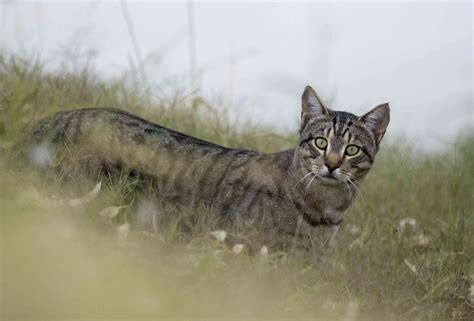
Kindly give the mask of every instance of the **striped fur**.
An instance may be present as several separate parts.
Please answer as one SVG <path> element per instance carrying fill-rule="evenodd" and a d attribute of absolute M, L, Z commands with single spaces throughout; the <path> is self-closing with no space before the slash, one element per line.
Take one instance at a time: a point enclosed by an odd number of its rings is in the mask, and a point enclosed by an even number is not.
<path fill-rule="evenodd" d="M 346 112 L 332 111 L 325 107 L 312 89 L 308 86 L 303 95 L 302 121 L 299 145 L 294 149 L 272 154 L 264 154 L 248 150 L 227 148 L 165 128 L 118 109 L 84 109 L 60 112 L 38 123 L 30 134 L 27 147 L 30 155 L 41 147 L 58 153 L 66 148 L 69 154 L 75 153 L 75 166 L 69 168 L 77 168 L 93 177 L 104 172 L 111 173 L 123 171 L 151 179 L 155 193 L 168 202 L 189 205 L 203 204 L 213 212 L 232 221 L 244 221 L 255 229 L 262 231 L 267 239 L 290 240 L 293 236 L 312 232 L 316 226 L 338 226 L 343 220 L 361 182 L 371 167 L 381 139 L 388 124 L 388 105 L 380 105 L 364 116 L 359 117 Z M 357 144 L 361 150 L 357 155 L 349 157 L 343 153 L 348 144 Z M 324 151 L 315 145 L 315 137 L 324 137 L 329 144 Z M 330 178 L 327 173 L 327 163 L 337 167 Z M 63 157 L 63 167 L 72 160 Z"/>

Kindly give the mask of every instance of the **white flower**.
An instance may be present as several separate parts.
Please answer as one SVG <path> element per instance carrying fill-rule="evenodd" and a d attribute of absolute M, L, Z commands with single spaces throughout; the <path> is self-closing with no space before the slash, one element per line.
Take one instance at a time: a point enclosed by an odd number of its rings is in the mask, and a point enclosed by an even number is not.
<path fill-rule="evenodd" d="M 222 230 L 218 230 L 210 233 L 210 234 L 214 237 L 219 241 L 223 243 L 226 238 L 227 234 L 226 231 Z"/>
<path fill-rule="evenodd" d="M 399 227 L 400 225 L 400 229 L 402 232 L 407 224 L 413 227 L 417 226 L 416 225 L 416 220 L 412 218 L 405 218 L 401 220 L 400 219 Z"/>
<path fill-rule="evenodd" d="M 235 244 L 232 249 L 233 253 L 238 254 L 239 254 L 243 251 L 244 247 L 244 245 L 242 244 Z"/>
<path fill-rule="evenodd" d="M 260 250 L 260 255 L 263 256 L 267 256 L 269 251 L 268 252 L 268 248 L 266 246 L 262 246 L 262 248 Z"/>

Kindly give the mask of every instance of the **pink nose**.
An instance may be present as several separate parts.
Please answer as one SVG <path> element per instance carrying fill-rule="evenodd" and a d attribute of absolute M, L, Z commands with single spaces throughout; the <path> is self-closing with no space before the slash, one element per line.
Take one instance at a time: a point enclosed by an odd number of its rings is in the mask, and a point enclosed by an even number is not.
<path fill-rule="evenodd" d="M 328 153 L 325 160 L 325 164 L 329 171 L 331 172 L 336 169 L 339 168 L 342 162 L 342 159 L 335 153 Z"/>

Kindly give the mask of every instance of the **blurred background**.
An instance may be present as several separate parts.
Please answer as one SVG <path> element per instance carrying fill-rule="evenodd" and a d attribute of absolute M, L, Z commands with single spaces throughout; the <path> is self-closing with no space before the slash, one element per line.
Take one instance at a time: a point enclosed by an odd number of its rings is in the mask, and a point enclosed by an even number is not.
<path fill-rule="evenodd" d="M 473 97 L 473 83 L 472 24 L 473 6 L 471 2 L 380 2 L 339 2 L 335 3 L 323 2 L 212 2 L 190 1 L 159 2 L 103 1 L 85 2 L 38 1 L 26 2 L 6 0 L 1 2 L 0 29 L 0 49 L 5 53 L 41 57 L 50 71 L 60 67 L 73 68 L 90 64 L 103 78 L 114 77 L 131 70 L 159 92 L 171 92 L 180 87 L 186 94 L 199 94 L 229 108 L 231 114 L 282 133 L 298 130 L 301 94 L 306 84 L 313 86 L 330 107 L 360 114 L 380 103 L 391 102 L 392 120 L 387 136 L 394 140 L 404 137 L 420 148 L 434 150 L 447 147 L 463 129 L 472 126 L 474 118 Z"/>

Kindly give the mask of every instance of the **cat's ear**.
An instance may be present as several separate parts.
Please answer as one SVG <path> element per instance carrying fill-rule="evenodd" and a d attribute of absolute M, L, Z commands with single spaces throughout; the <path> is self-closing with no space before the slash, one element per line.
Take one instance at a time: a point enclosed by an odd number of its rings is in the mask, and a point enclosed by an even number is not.
<path fill-rule="evenodd" d="M 316 117 L 320 115 L 328 115 L 329 113 L 328 109 L 324 106 L 319 97 L 313 88 L 307 85 L 302 96 L 302 100 L 301 123 L 301 128 L 303 128 L 310 119 Z"/>
<path fill-rule="evenodd" d="M 365 125 L 374 135 L 376 139 L 377 144 L 379 144 L 383 137 L 390 120 L 390 109 L 388 103 L 384 103 L 377 106 L 359 118 Z"/>

